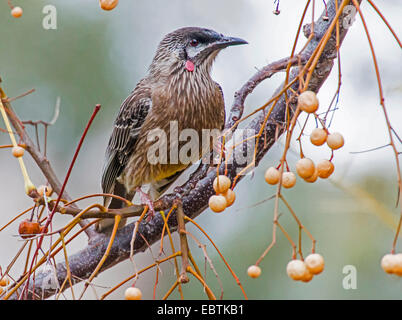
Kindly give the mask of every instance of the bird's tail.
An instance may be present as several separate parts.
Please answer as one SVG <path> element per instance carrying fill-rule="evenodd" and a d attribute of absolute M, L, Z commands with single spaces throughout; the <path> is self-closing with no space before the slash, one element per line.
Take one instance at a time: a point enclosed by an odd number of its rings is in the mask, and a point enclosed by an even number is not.
<path fill-rule="evenodd" d="M 125 202 L 115 198 L 109 197 L 104 197 L 104 207 L 111 209 L 119 209 L 125 207 Z M 131 194 L 127 194 L 125 186 L 116 181 L 113 192 L 116 195 L 131 201 L 136 193 Z M 114 219 L 108 218 L 103 219 L 96 223 L 95 227 L 98 232 L 102 232 L 113 227 L 114 223 Z M 121 228 L 126 224 L 126 219 L 121 219 L 118 227 Z"/>

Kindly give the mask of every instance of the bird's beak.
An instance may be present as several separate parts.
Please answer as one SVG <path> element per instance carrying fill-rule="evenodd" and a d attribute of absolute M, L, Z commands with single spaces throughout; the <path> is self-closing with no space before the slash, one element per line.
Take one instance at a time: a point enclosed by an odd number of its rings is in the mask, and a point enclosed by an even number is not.
<path fill-rule="evenodd" d="M 248 44 L 248 42 L 240 38 L 223 36 L 220 39 L 214 42 L 208 46 L 208 48 L 210 51 L 214 51 L 216 50 L 225 48 L 229 46 L 240 45 L 244 44 Z"/>
<path fill-rule="evenodd" d="M 248 44 L 248 42 L 240 38 L 223 36 L 223 35 L 220 37 L 215 41 L 207 45 L 197 56 L 197 60 L 201 61 L 201 62 L 208 58 L 212 56 L 215 57 L 219 50 L 223 49 L 229 46 Z"/>

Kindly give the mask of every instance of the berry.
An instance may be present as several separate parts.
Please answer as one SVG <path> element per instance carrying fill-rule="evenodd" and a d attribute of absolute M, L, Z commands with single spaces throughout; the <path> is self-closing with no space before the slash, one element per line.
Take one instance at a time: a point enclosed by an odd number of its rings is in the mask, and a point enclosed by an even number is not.
<path fill-rule="evenodd" d="M 45 235 L 48 231 L 48 228 L 45 228 L 45 225 L 44 225 L 40 226 L 39 234 L 40 233 L 44 233 Z"/>
<path fill-rule="evenodd" d="M 304 262 L 300 260 L 294 259 L 289 262 L 286 269 L 287 271 L 288 276 L 292 279 L 297 281 L 301 280 L 307 275 L 305 274 L 309 272 Z"/>
<path fill-rule="evenodd" d="M 306 178 L 303 180 L 309 183 L 313 183 L 317 180 L 318 176 L 318 171 L 316 167 L 314 173 L 311 177 L 307 178 Z"/>
<path fill-rule="evenodd" d="M 46 186 L 43 185 L 39 186 L 37 190 L 40 196 L 43 196 L 45 192 L 46 189 L 46 196 L 49 197 L 53 192 L 53 190 L 51 186 Z"/>
<path fill-rule="evenodd" d="M 280 179 L 280 171 L 273 167 L 271 167 L 267 169 L 264 176 L 265 177 L 265 181 L 269 184 L 274 185 L 278 183 Z"/>
<path fill-rule="evenodd" d="M 321 160 L 317 165 L 317 172 L 319 177 L 323 179 L 325 179 L 329 177 L 334 171 L 334 165 L 328 160 Z"/>
<path fill-rule="evenodd" d="M 235 192 L 231 189 L 229 189 L 225 192 L 227 193 L 222 194 L 225 198 L 227 203 L 226 206 L 229 207 L 233 204 L 236 198 Z"/>
<path fill-rule="evenodd" d="M 11 10 L 11 14 L 14 18 L 18 18 L 22 16 L 23 12 L 22 8 L 20 7 L 15 7 Z"/>
<path fill-rule="evenodd" d="M 0 286 L 3 287 L 4 287 L 10 284 L 10 282 L 11 282 L 9 277 L 7 275 L 3 275 L 5 276 L 1 277 L 0 282 Z"/>
<path fill-rule="evenodd" d="M 304 261 L 309 271 L 314 275 L 320 274 L 324 269 L 324 259 L 320 254 L 314 253 L 307 256 Z"/>
<path fill-rule="evenodd" d="M 402 253 L 398 253 L 400 254 L 395 254 L 395 264 L 394 273 L 398 275 L 398 276 L 402 276 Z"/>
<path fill-rule="evenodd" d="M 326 141 L 328 146 L 333 150 L 335 150 L 341 148 L 344 144 L 344 139 L 342 135 L 340 133 L 336 132 L 335 133 L 329 134 Z"/>
<path fill-rule="evenodd" d="M 296 177 L 294 173 L 292 172 L 284 172 L 282 176 L 282 183 L 283 187 L 288 188 L 292 188 L 296 183 Z"/>
<path fill-rule="evenodd" d="M 310 140 L 313 145 L 320 146 L 322 145 L 326 142 L 327 138 L 327 133 L 325 130 L 320 128 L 317 128 L 313 130 L 310 136 Z"/>
<path fill-rule="evenodd" d="M 12 148 L 12 153 L 14 157 L 18 158 L 23 156 L 24 154 L 25 149 L 19 146 L 16 146 Z"/>
<path fill-rule="evenodd" d="M 304 274 L 302 279 L 301 280 L 301 281 L 306 282 L 310 282 L 313 278 L 314 274 L 312 273 L 310 272 L 312 271 L 306 270 L 308 271 Z"/>
<path fill-rule="evenodd" d="M 40 233 L 40 226 L 38 222 L 33 222 L 29 220 L 25 220 L 21 222 L 19 226 L 19 233 L 23 239 L 26 239 L 31 237 L 36 234 Z"/>
<path fill-rule="evenodd" d="M 313 161 L 311 159 L 305 158 L 301 158 L 296 164 L 296 170 L 299 176 L 304 179 L 310 178 L 314 174 L 315 170 L 315 166 Z"/>
<path fill-rule="evenodd" d="M 108 11 L 113 9 L 117 6 L 118 2 L 118 0 L 100 0 L 100 5 L 102 9 Z"/>
<path fill-rule="evenodd" d="M 218 175 L 220 176 L 216 177 L 213 183 L 213 187 L 216 193 L 224 193 L 229 189 L 231 185 L 231 181 L 227 176 L 223 175 Z"/>
<path fill-rule="evenodd" d="M 395 272 L 397 268 L 398 262 L 396 255 L 392 254 L 387 254 L 385 255 L 384 255 L 381 261 L 381 266 L 385 272 L 391 274 Z"/>
<path fill-rule="evenodd" d="M 298 100 L 298 106 L 299 104 L 301 110 L 306 112 L 309 113 L 313 113 L 318 109 L 319 103 L 315 93 L 312 91 L 304 91 L 299 95 Z"/>
<path fill-rule="evenodd" d="M 209 202 L 209 206 L 211 210 L 218 213 L 224 211 L 227 206 L 227 201 L 225 197 L 221 195 L 214 195 L 210 197 Z"/>
<path fill-rule="evenodd" d="M 261 268 L 259 266 L 253 265 L 249 267 L 247 271 L 249 277 L 254 278 L 258 278 L 261 274 Z"/>
<path fill-rule="evenodd" d="M 128 300 L 141 300 L 142 296 L 142 293 L 140 289 L 134 287 L 130 287 L 126 289 L 125 294 L 125 299 Z"/>

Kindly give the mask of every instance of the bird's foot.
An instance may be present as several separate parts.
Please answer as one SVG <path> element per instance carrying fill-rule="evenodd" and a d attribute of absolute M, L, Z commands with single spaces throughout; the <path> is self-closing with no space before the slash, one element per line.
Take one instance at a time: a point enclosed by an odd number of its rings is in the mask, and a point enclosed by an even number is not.
<path fill-rule="evenodd" d="M 136 190 L 136 192 L 138 192 L 140 196 L 140 199 L 142 204 L 147 206 L 148 207 L 148 211 L 146 217 L 146 221 L 149 222 L 154 216 L 155 212 L 154 208 L 153 201 L 149 195 L 149 194 L 146 193 L 142 191 L 140 187 L 139 186 Z"/>

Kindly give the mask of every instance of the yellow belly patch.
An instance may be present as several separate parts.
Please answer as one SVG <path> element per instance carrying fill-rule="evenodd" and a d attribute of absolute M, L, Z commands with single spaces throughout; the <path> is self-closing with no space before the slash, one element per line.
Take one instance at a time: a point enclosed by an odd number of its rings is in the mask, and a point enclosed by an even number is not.
<path fill-rule="evenodd" d="M 158 168 L 154 173 L 156 174 L 150 179 L 153 181 L 159 181 L 167 178 L 173 175 L 179 171 L 183 170 L 188 167 L 188 165 L 180 164 L 177 164 L 173 165 L 163 165 L 162 168 Z"/>

